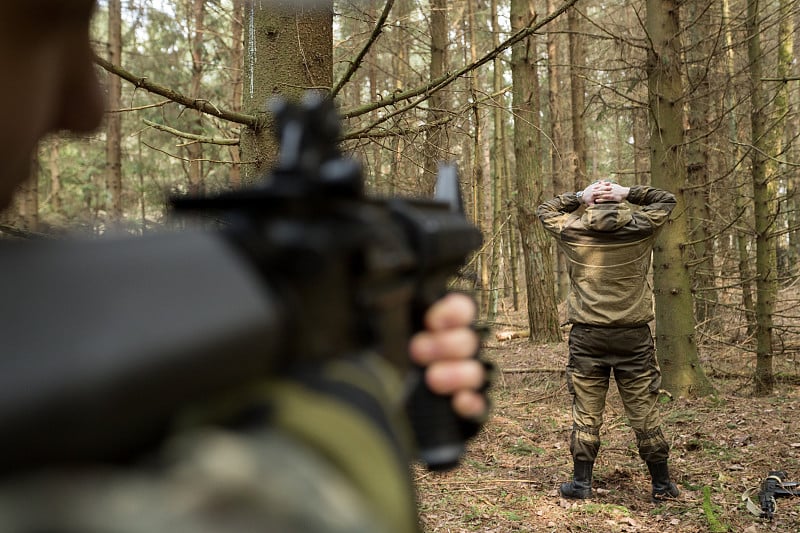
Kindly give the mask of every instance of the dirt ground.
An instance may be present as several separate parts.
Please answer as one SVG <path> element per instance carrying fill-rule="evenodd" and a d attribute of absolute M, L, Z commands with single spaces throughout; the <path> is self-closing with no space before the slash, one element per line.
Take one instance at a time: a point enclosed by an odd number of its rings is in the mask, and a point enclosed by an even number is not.
<path fill-rule="evenodd" d="M 661 505 L 650 503 L 650 483 L 646 468 L 637 455 L 633 433 L 626 424 L 618 394 L 612 384 L 601 437 L 602 445 L 594 473 L 594 498 L 583 502 L 561 499 L 557 487 L 572 475 L 568 440 L 571 426 L 570 402 L 563 371 L 566 360 L 566 343 L 536 346 L 525 339 L 497 341 L 494 332 L 524 328 L 524 320 L 518 313 L 496 327 L 486 341 L 484 352 L 499 368 L 492 390 L 494 409 L 488 424 L 470 444 L 461 468 L 441 474 L 416 469 L 423 527 L 426 532 L 713 532 L 800 532 L 800 497 L 778 498 L 774 520 L 763 520 L 748 511 L 744 494 L 752 489 L 752 500 L 758 508 L 758 489 L 771 470 L 784 470 L 788 481 L 800 480 L 800 354 L 775 356 L 775 370 L 780 379 L 772 396 L 758 399 L 751 395 L 754 357 L 732 347 L 701 346 L 701 357 L 718 394 L 700 399 L 662 397 L 663 431 L 672 444 L 671 475 L 683 493 L 676 501 Z"/>

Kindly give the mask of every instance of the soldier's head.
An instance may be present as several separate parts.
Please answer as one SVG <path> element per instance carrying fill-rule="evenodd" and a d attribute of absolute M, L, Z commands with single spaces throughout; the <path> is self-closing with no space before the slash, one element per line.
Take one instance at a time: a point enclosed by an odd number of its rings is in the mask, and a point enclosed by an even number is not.
<path fill-rule="evenodd" d="M 3 0 L 0 4 L 0 70 L 3 74 L 3 81 L 0 85 L 0 102 L 4 103 L 0 121 L 0 209 L 7 206 L 16 187 L 28 176 L 37 144 L 48 133 L 63 130 L 83 132 L 96 128 L 102 119 L 103 95 L 96 74 L 89 37 L 89 24 L 94 8 L 95 0 Z"/>

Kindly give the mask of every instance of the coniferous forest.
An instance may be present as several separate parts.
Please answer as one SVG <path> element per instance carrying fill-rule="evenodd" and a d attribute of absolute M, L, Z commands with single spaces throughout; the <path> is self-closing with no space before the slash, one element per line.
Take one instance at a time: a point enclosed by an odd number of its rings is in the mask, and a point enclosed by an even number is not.
<path fill-rule="evenodd" d="M 0 217 L 0 234 L 11 239 L 56 238 L 69 234 L 152 233 L 170 226 L 165 200 L 174 194 L 205 194 L 251 186 L 267 174 L 277 155 L 266 104 L 273 94 L 295 99 L 308 89 L 332 95 L 343 119 L 342 147 L 362 164 L 370 195 L 430 196 L 439 161 L 458 164 L 467 215 L 482 232 L 483 242 L 454 283 L 476 295 L 483 320 L 494 328 L 485 348 L 499 368 L 494 390 L 497 413 L 472 447 L 465 469 L 438 477 L 418 471 L 424 525 L 427 531 L 790 531 L 800 528 L 800 507 L 791 499 L 780 501 L 777 523 L 762 523 L 748 512 L 741 494 L 775 468 L 800 479 L 800 436 L 796 406 L 800 351 L 798 259 L 800 252 L 800 4 L 791 0 L 324 0 L 287 13 L 241 0 L 101 0 L 93 23 L 98 74 L 105 86 L 108 104 L 104 127 L 87 137 L 54 136 L 43 142 L 15 205 Z M 568 473 L 569 396 L 563 386 L 566 266 L 535 217 L 535 206 L 559 193 L 580 190 L 597 179 L 659 187 L 676 193 L 678 205 L 654 252 L 652 278 L 656 302 L 655 336 L 664 377 L 665 428 L 672 436 L 683 500 L 658 510 L 645 503 L 646 481 L 621 409 L 607 413 L 608 453 L 597 469 L 601 489 L 599 502 L 572 504 L 560 501 L 554 488 Z"/>

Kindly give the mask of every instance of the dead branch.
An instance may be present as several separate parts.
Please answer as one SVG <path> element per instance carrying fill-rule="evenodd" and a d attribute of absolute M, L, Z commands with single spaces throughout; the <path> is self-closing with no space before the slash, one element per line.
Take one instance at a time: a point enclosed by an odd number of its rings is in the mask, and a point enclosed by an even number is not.
<path fill-rule="evenodd" d="M 435 92 L 442 89 L 461 77 L 487 63 L 492 61 L 508 48 L 528 37 L 565 12 L 577 2 L 577 0 L 567 0 L 557 9 L 546 17 L 539 23 L 534 25 L 535 19 L 531 20 L 529 25 L 519 30 L 486 54 L 473 63 L 467 65 L 453 72 L 447 73 L 425 85 L 403 92 L 399 92 L 377 102 L 370 103 L 342 113 L 343 118 L 352 118 L 366 114 L 378 109 L 394 105 L 402 101 L 407 100 L 423 95 L 423 96 L 398 111 L 407 111 L 417 106 L 422 102 L 426 100 Z M 394 116 L 397 112 L 387 115 L 384 120 Z"/>
<path fill-rule="evenodd" d="M 382 13 L 378 20 L 377 20 L 370 37 L 361 50 L 355 60 L 351 62 L 347 71 L 344 75 L 331 91 L 330 96 L 333 99 L 338 94 L 342 87 L 346 84 L 361 65 L 364 57 L 372 46 L 375 43 L 382 32 L 385 23 L 393 6 L 394 0 L 387 0 Z"/>
<path fill-rule="evenodd" d="M 506 341 L 518 338 L 525 338 L 530 337 L 530 329 L 525 329 L 523 330 L 501 331 L 496 332 L 495 336 L 497 341 Z"/>
<path fill-rule="evenodd" d="M 186 139 L 192 141 L 202 143 L 228 146 L 237 145 L 239 144 L 239 139 L 215 137 L 208 137 L 184 132 L 143 118 L 143 122 L 151 128 L 169 133 L 177 137 Z"/>
<path fill-rule="evenodd" d="M 152 93 L 157 94 L 186 107 L 232 122 L 245 125 L 254 129 L 259 129 L 263 124 L 256 116 L 222 109 L 206 100 L 191 98 L 183 94 L 150 81 L 145 77 L 138 77 L 119 66 L 115 65 L 103 58 L 95 55 L 95 62 L 107 71 L 126 80 L 138 88 L 142 88 Z"/>

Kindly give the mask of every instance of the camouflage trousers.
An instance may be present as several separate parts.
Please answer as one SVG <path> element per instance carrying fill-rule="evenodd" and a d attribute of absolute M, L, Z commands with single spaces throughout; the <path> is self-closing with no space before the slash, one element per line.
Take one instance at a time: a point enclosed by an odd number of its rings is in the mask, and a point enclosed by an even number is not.
<path fill-rule="evenodd" d="M 612 370 L 628 421 L 635 434 L 640 457 L 647 462 L 658 462 L 668 460 L 669 447 L 660 428 L 660 416 L 657 405 L 658 393 L 661 383 L 661 373 L 656 357 L 651 331 L 647 325 L 629 328 L 592 326 L 577 324 L 572 327 L 569 337 L 569 359 L 566 371 L 567 385 L 573 400 L 572 410 L 573 422 L 570 445 L 572 455 L 574 460 L 594 462 L 600 447 L 600 434 Z"/>

